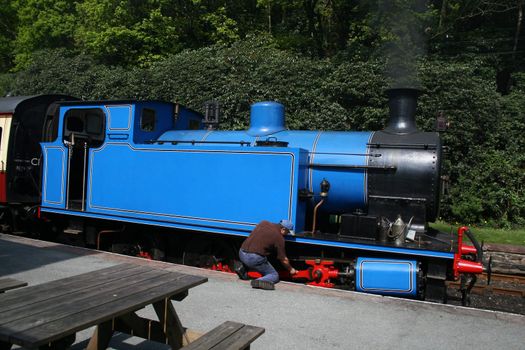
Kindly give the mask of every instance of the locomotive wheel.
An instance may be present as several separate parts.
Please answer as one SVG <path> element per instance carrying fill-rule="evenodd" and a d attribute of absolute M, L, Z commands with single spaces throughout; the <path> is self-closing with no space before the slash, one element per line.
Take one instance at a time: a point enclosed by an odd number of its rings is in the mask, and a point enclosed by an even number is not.
<path fill-rule="evenodd" d="M 182 260 L 182 264 L 193 266 L 210 269 L 217 269 L 225 271 L 234 271 L 234 261 L 236 258 L 236 249 L 230 244 L 218 239 L 210 239 L 206 240 L 200 239 L 192 239 L 186 246 L 183 253 Z"/>
<path fill-rule="evenodd" d="M 144 247 L 139 244 L 123 243 L 113 243 L 110 250 L 111 252 L 120 254 L 124 255 L 137 256 L 160 261 L 164 260 L 165 254 L 163 250 L 159 248 L 151 247 Z"/>
<path fill-rule="evenodd" d="M 0 215 L 0 224 L 2 232 L 11 234 L 16 232 L 16 222 L 17 212 L 15 208 L 9 207 L 5 207 Z"/>
<path fill-rule="evenodd" d="M 146 236 L 146 251 L 151 257 L 154 260 L 164 261 L 166 257 L 166 246 L 165 237 L 159 233 L 155 233 Z"/>
<path fill-rule="evenodd" d="M 153 233 L 152 235 L 142 234 L 136 235 L 134 240 L 130 242 L 126 242 L 116 241 L 111 244 L 111 251 L 119 254 L 143 257 L 149 259 L 163 261 L 166 257 L 165 246 L 163 245 L 164 241 L 161 235 Z"/>

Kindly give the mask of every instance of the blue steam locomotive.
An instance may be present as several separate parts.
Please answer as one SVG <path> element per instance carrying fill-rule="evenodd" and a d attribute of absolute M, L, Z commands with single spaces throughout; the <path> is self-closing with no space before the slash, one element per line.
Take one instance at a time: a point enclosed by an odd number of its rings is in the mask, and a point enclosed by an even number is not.
<path fill-rule="evenodd" d="M 389 89 L 390 120 L 385 130 L 374 132 L 296 131 L 286 129 L 284 106 L 274 102 L 261 102 L 251 105 L 250 126 L 246 131 L 216 131 L 217 107 L 210 105 L 205 116 L 176 104 L 154 101 L 79 101 L 63 96 L 44 96 L 0 99 L 0 117 L 11 122 L 3 132 L 7 141 L 0 154 L 8 166 L 0 180 L 0 199 L 11 216 L 30 216 L 37 204 L 39 218 L 50 225 L 55 233 L 71 234 L 87 245 L 227 271 L 231 271 L 240 243 L 262 219 L 276 222 L 285 219 L 294 223 L 294 234 L 287 237 L 288 256 L 301 271 L 291 278 L 315 285 L 328 287 L 339 286 L 363 292 L 440 300 L 446 297 L 446 280 L 462 278 L 467 292 L 475 281 L 475 275 L 483 271 L 481 249 L 467 228 L 460 228 L 457 235 L 438 232 L 427 225 L 437 218 L 441 183 L 442 144 L 438 133 L 418 131 L 415 120 L 418 91 L 411 89 Z M 35 184 L 24 200 L 19 200 L 23 182 Z M 22 150 L 21 137 L 24 145 L 40 142 L 41 149 Z M 463 243 L 463 234 L 469 235 L 474 247 Z"/>

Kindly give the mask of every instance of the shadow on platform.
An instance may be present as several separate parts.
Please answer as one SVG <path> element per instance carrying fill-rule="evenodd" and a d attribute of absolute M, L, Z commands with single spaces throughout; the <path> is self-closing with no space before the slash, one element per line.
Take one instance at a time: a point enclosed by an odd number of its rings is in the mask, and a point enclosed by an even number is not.
<path fill-rule="evenodd" d="M 79 257 L 79 252 L 65 246 L 55 246 L 51 243 L 47 243 L 37 246 L 16 242 L 12 240 L 17 239 L 24 239 L 19 237 L 0 234 L 0 276 L 14 274 L 42 267 L 51 264 L 72 259 Z M 82 255 L 95 255 L 99 252 L 85 250 Z"/>

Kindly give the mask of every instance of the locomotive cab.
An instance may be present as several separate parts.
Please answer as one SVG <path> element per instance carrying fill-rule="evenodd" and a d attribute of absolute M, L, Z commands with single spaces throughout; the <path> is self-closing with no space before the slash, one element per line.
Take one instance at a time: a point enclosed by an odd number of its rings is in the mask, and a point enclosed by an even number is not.
<path fill-rule="evenodd" d="M 106 118 L 102 108 L 87 108 L 69 109 L 64 115 L 64 123 L 63 142 L 68 148 L 68 179 L 67 177 L 68 208 L 75 210 L 83 210 L 84 206 L 87 169 L 89 150 L 100 147 L 103 143 L 105 138 L 105 128 Z"/>

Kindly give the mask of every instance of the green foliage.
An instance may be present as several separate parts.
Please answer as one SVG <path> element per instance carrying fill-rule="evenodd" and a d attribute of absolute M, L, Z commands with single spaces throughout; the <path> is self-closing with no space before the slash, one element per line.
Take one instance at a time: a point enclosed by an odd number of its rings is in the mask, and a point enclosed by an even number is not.
<path fill-rule="evenodd" d="M 506 96 L 497 93 L 493 77 L 497 74 L 490 61 L 474 58 L 464 62 L 453 62 L 434 59 L 423 64 L 420 72 L 427 93 L 419 100 L 423 115 L 442 113 L 448 117 L 451 125 L 449 131 L 443 135 L 445 144 L 450 148 L 445 161 L 446 174 L 450 176 L 450 192 L 445 195 L 442 214 L 445 218 L 466 223 L 483 223 L 504 226 L 523 222 L 525 214 L 523 182 L 525 184 L 524 158 L 525 144 L 522 137 L 525 124 L 523 91 L 517 90 Z M 427 123 L 426 127 L 430 128 L 431 124 Z"/>
<path fill-rule="evenodd" d="M 249 108 L 252 103 L 262 100 L 279 100 L 287 106 L 289 126 L 305 128 L 315 122 L 316 118 L 312 112 L 321 107 L 324 99 L 321 91 L 322 77 L 328 72 L 325 64 L 277 49 L 272 41 L 263 36 L 254 38 L 242 43 L 237 43 L 229 47 L 217 46 L 195 51 L 187 51 L 169 58 L 152 66 L 148 71 L 153 80 L 152 94 L 163 99 L 178 101 L 200 110 L 204 101 L 215 99 L 221 102 L 221 108 L 224 118 L 222 127 L 237 129 L 247 127 Z"/>
<path fill-rule="evenodd" d="M 18 69 L 24 68 L 28 66 L 35 51 L 49 48 L 71 48 L 73 44 L 72 37 L 76 23 L 76 19 L 74 14 L 75 8 L 75 3 L 67 0 L 17 0 L 11 2 L 12 6 L 16 9 L 18 18 L 18 24 L 16 38 L 13 42 L 13 50 L 15 54 L 15 62 Z"/>
<path fill-rule="evenodd" d="M 524 223 L 523 218 L 525 214 L 525 194 L 522 187 L 525 182 L 525 170 L 523 166 L 525 159 L 522 155 L 517 155 L 515 160 L 510 153 L 500 150 L 492 150 L 479 156 L 479 166 L 473 166 L 460 176 L 451 194 L 458 197 L 451 207 L 452 212 L 456 218 L 473 223 L 483 223 L 487 221 L 508 227 L 512 223 Z"/>
<path fill-rule="evenodd" d="M 516 54 L 523 48 L 518 29 L 519 9 L 523 10 L 523 3 L 515 0 L 489 1 L 466 1 L 382 0 L 378 1 L 358 0 L 258 0 L 254 1 L 230 0 L 211 1 L 207 0 L 147 0 L 141 1 L 115 0 L 0 0 L 0 27 L 1 71 L 9 70 L 14 56 L 17 70 L 28 66 L 34 52 L 44 49 L 61 47 L 91 55 L 102 62 L 113 65 L 147 65 L 154 61 L 189 48 L 198 48 L 213 44 L 230 44 L 245 37 L 263 32 L 272 35 L 281 48 L 317 57 L 333 57 L 343 52 L 353 57 L 379 57 L 388 58 L 387 70 L 393 74 L 413 60 L 404 58 L 409 56 L 427 53 L 427 41 L 431 51 L 443 55 L 486 52 L 495 53 L 505 67 L 523 63 L 523 58 Z M 414 72 L 410 65 L 403 72 Z"/>
<path fill-rule="evenodd" d="M 18 18 L 17 19 L 16 11 L 11 1 L 7 0 L 0 0 L 0 16 L 1 20 L 0 25 L 0 72 L 6 71 L 11 67 L 13 58 L 13 42 L 16 37 L 16 30 Z"/>
<path fill-rule="evenodd" d="M 4 73 L 5 74 L 0 74 L 0 96 L 2 96 L 11 95 L 11 89 L 13 85 L 14 76 L 13 78 L 12 74 Z"/>
<path fill-rule="evenodd" d="M 71 55 L 68 51 L 61 49 L 54 50 L 45 50 L 37 52 L 34 56 L 30 65 L 26 70 L 19 72 L 6 88 L 14 95 L 28 95 L 46 93 L 63 93 L 83 98 L 90 97 L 89 93 L 93 90 L 96 73 L 99 67 L 95 65 L 93 59 L 84 55 Z"/>
<path fill-rule="evenodd" d="M 124 65 L 137 64 L 144 64 L 155 60 L 164 55 L 180 50 L 179 35 L 175 19 L 172 15 L 170 2 L 153 0 L 143 1 L 139 5 L 131 6 L 128 0 L 115 1 L 111 0 L 85 0 L 77 5 L 77 9 L 79 22 L 74 35 L 79 47 L 85 52 L 107 63 Z"/>
<path fill-rule="evenodd" d="M 523 137 L 525 130 L 525 102 L 522 88 L 518 88 L 509 95 L 502 96 L 494 93 L 486 102 L 486 106 L 477 114 L 475 119 L 468 124 L 475 125 L 476 129 L 470 131 L 464 138 L 469 138 L 474 144 L 469 147 L 462 147 L 453 173 L 457 176 L 457 184 L 451 192 L 451 196 L 455 197 L 451 207 L 452 213 L 457 218 L 463 218 L 469 222 L 480 223 L 485 223 L 507 227 L 513 224 L 525 224 L 525 142 Z M 522 75 L 517 77 L 522 85 L 525 82 Z"/>
<path fill-rule="evenodd" d="M 214 12 L 212 12 L 203 14 L 201 18 L 203 19 L 204 23 L 208 24 L 213 29 L 209 31 L 208 37 L 212 42 L 222 44 L 227 44 L 232 43 L 238 40 L 239 38 L 237 23 L 234 19 L 228 17 L 227 12 L 225 7 L 220 7 Z"/>
<path fill-rule="evenodd" d="M 478 242 L 502 244 L 522 245 L 525 246 L 525 228 L 505 229 L 487 227 L 471 226 L 470 229 L 475 236 Z M 439 221 L 430 225 L 433 227 L 443 232 L 456 232 L 458 227 L 463 225 L 459 223 L 449 224 Z"/>

